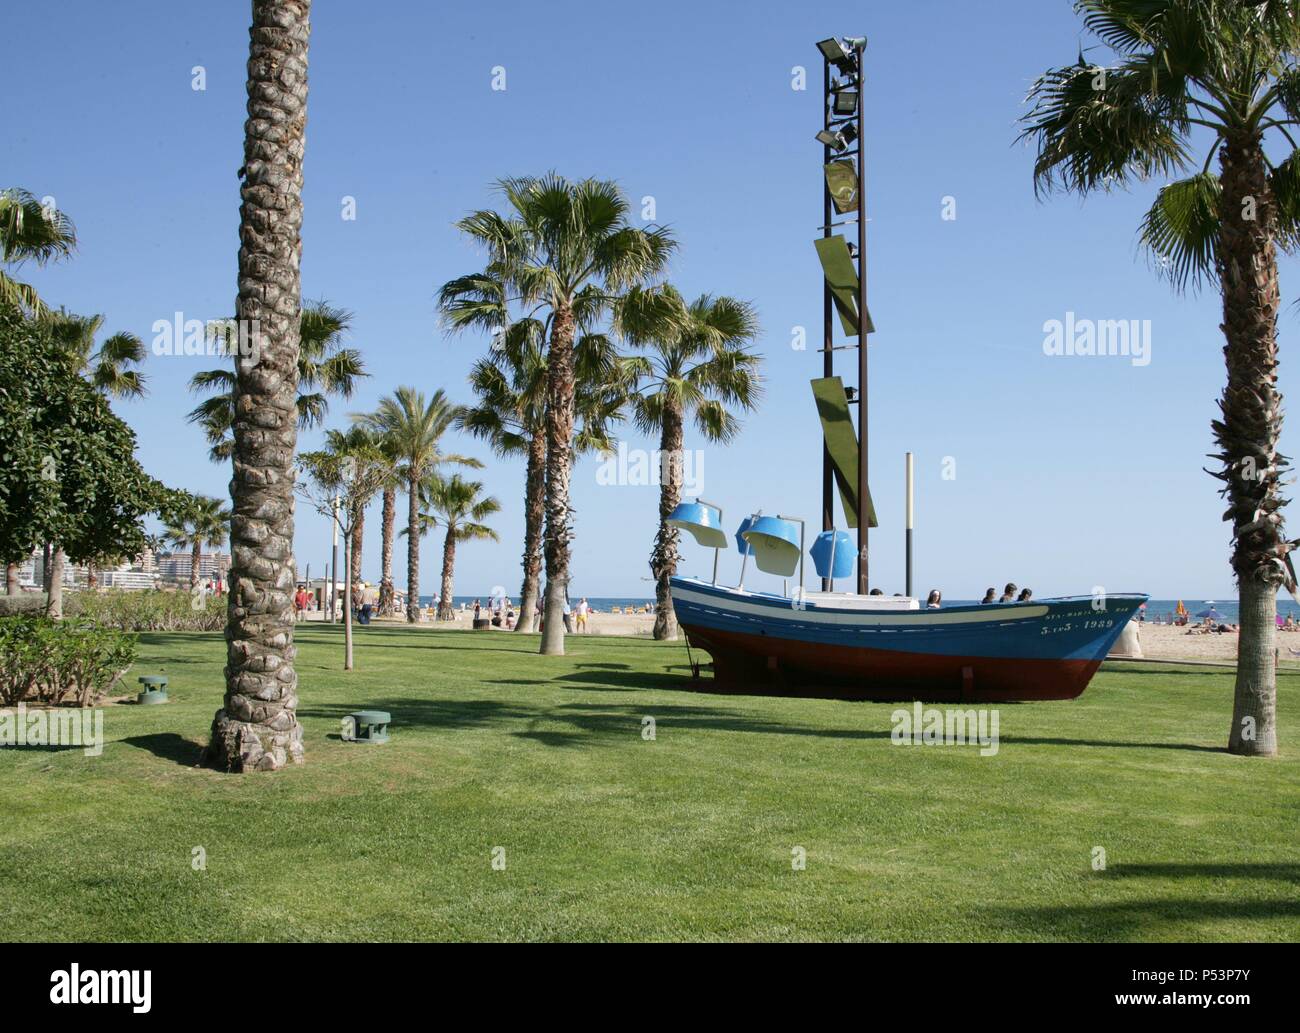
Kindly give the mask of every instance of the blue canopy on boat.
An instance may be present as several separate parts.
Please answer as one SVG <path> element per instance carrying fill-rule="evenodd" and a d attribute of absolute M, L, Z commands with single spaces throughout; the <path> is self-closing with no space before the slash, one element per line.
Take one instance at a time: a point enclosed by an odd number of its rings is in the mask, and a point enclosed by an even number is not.
<path fill-rule="evenodd" d="M 854 539 L 847 531 L 827 530 L 818 535 L 810 551 L 818 576 L 822 578 L 841 578 L 851 576 L 854 570 L 856 549 Z M 834 567 L 832 571 L 832 551 Z"/>
<path fill-rule="evenodd" d="M 801 553 L 798 527 L 795 522 L 773 516 L 759 516 L 743 536 L 753 550 L 757 567 L 764 572 L 790 577 L 797 570 Z"/>
<path fill-rule="evenodd" d="M 742 556 L 748 556 L 753 554 L 754 550 L 746 540 L 745 535 L 759 518 L 757 514 L 744 518 L 734 536 L 738 550 Z"/>
<path fill-rule="evenodd" d="M 727 536 L 721 526 L 721 511 L 716 507 L 699 501 L 679 503 L 666 521 L 669 526 L 689 532 L 699 545 L 711 548 L 722 549 L 727 548 Z"/>

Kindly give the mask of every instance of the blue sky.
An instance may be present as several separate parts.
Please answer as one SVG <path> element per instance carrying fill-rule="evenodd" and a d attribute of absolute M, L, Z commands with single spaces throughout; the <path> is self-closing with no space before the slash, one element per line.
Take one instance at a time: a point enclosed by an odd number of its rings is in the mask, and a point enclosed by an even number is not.
<path fill-rule="evenodd" d="M 791 348 L 794 326 L 819 339 L 821 280 L 811 242 L 820 221 L 819 58 L 814 41 L 833 34 L 869 36 L 867 105 L 870 230 L 872 488 L 882 526 L 872 534 L 872 582 L 890 592 L 903 590 L 903 453 L 917 455 L 916 586 L 962 599 L 1012 579 L 1042 595 L 1091 591 L 1094 585 L 1166 596 L 1229 596 L 1228 531 L 1207 465 L 1211 417 L 1224 378 L 1217 295 L 1175 297 L 1138 251 L 1134 232 L 1159 183 L 1111 196 L 1034 200 L 1030 151 L 1014 142 L 1024 94 L 1039 71 L 1075 59 L 1081 35 L 1067 0 L 1001 0 L 996 9 L 950 0 L 895 5 L 751 3 L 743 6 L 665 1 L 649 7 L 578 2 L 469 4 L 316 2 L 313 6 L 303 265 L 304 295 L 348 308 L 371 374 L 352 403 L 333 403 L 331 426 L 403 382 L 469 400 L 464 376 L 486 342 L 440 332 L 433 302 L 438 285 L 481 264 L 452 223 L 467 211 L 490 204 L 497 177 L 546 172 L 617 179 L 636 204 L 649 195 L 682 244 L 669 276 L 685 294 L 734 294 L 758 305 L 768 382 L 765 403 L 729 448 L 703 446 L 702 489 L 734 521 L 755 508 L 818 517 L 820 442 L 807 380 L 820 373 L 820 355 Z M 155 320 L 228 315 L 235 295 L 248 4 L 136 1 L 129 5 L 55 2 L 14 7 L 5 19 L 12 38 L 58 41 L 6 53 L 9 120 L 3 181 L 55 200 L 75 220 L 81 244 L 74 260 L 26 273 L 47 299 L 151 340 Z M 645 595 L 658 489 L 598 484 L 595 459 L 577 468 L 574 594 Z M 149 398 L 114 405 L 137 431 L 144 466 L 170 485 L 224 495 L 229 472 L 208 462 L 200 431 L 186 423 L 188 377 L 210 363 L 196 357 L 151 357 Z M 483 480 L 501 502 L 501 544 L 470 543 L 458 551 L 457 594 L 517 587 L 522 527 L 522 465 L 494 460 L 479 442 L 452 439 L 451 446 L 487 460 Z M 1151 320 L 1151 359 L 1043 355 L 1044 322 L 1077 318 Z M 327 521 L 299 506 L 298 561 L 320 571 L 329 552 Z M 1296 263 L 1282 260 L 1284 363 L 1296 328 Z M 378 506 L 368 522 L 364 575 L 378 577 Z M 435 587 L 440 548 L 425 544 L 421 589 Z M 706 572 L 711 558 L 687 544 L 685 572 Z M 794 66 L 807 67 L 812 89 L 791 89 Z M 206 69 L 206 90 L 191 89 L 193 66 Z M 356 221 L 341 218 L 343 197 L 356 198 Z M 491 89 L 494 66 L 506 68 L 506 90 Z M 942 219 L 944 197 L 956 199 L 956 220 Z M 839 353 L 848 384 L 853 353 Z M 653 447 L 628 429 L 629 447 Z M 1281 449 L 1293 453 L 1294 423 Z"/>

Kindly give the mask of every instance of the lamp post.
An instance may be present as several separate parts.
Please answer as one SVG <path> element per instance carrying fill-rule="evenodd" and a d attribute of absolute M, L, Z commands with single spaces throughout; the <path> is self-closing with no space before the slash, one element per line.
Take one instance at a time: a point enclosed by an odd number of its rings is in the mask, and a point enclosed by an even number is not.
<path fill-rule="evenodd" d="M 858 230 L 858 390 L 859 420 L 858 424 L 859 452 L 857 493 L 858 503 L 858 594 L 868 594 L 868 531 L 867 500 L 869 496 L 868 479 L 868 341 L 867 250 L 865 200 L 866 196 L 864 55 L 865 39 L 854 41 L 854 51 L 858 96 L 857 112 Z"/>
<path fill-rule="evenodd" d="M 833 199 L 838 199 L 835 208 L 844 213 L 856 209 L 857 229 L 856 254 L 849 243 L 850 258 L 857 261 L 857 312 L 858 384 L 846 392 L 850 401 L 858 404 L 857 533 L 857 594 L 865 595 L 869 592 L 868 535 L 869 528 L 868 445 L 868 335 L 871 324 L 868 312 L 866 244 L 865 99 L 864 53 L 866 37 L 831 38 L 817 43 L 824 61 L 824 124 L 817 137 L 823 144 L 824 185 L 823 190 L 823 238 L 832 237 Z M 828 278 L 824 286 L 824 377 L 833 377 L 833 288 Z M 838 159 L 856 159 L 856 196 L 851 203 L 832 193 L 831 158 L 837 159 L 835 171 L 841 189 L 845 188 Z M 829 448 L 823 439 L 823 531 L 833 528 L 833 477 Z M 832 81 L 832 67 L 846 78 L 841 83 Z M 823 578 L 823 591 L 830 591 L 829 581 Z M 840 296 L 841 311 L 847 302 Z"/>

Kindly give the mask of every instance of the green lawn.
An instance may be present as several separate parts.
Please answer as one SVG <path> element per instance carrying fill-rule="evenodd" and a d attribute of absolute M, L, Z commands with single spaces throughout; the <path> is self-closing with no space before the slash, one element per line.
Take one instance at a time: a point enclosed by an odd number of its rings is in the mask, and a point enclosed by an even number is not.
<path fill-rule="evenodd" d="M 535 636 L 358 628 L 357 672 L 341 673 L 340 629 L 315 625 L 300 633 L 299 674 L 308 763 L 273 775 L 229 776 L 193 766 L 221 694 L 224 645 L 218 634 L 144 634 L 136 674 L 166 672 L 173 702 L 163 707 L 111 706 L 105 716 L 105 751 L 0 749 L 0 929 L 5 939 L 954 939 L 1300 940 L 1300 673 L 1281 676 L 1282 757 L 1273 761 L 1235 759 L 1222 751 L 1231 709 L 1231 674 L 1220 670 L 1117 666 L 1102 673 L 1080 701 L 1001 706 L 999 755 L 981 758 L 977 746 L 897 746 L 889 740 L 891 706 L 709 695 L 685 691 L 685 648 L 630 639 L 571 639 L 567 658 L 537 657 Z M 339 718 L 365 705 L 393 712 L 393 741 L 384 747 L 342 742 Z M 792 848 L 806 849 L 806 870 L 792 870 Z M 1104 847 L 1108 869 L 1093 871 L 1091 852 Z M 641 738 L 644 716 L 658 723 L 654 742 Z M 493 870 L 493 848 L 504 847 L 506 870 Z M 206 851 L 206 871 L 191 866 L 195 846 Z"/>

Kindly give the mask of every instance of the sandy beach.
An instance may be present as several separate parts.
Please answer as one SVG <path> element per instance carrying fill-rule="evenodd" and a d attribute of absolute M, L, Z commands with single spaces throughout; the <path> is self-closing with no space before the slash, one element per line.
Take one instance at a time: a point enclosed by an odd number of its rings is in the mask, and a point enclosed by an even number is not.
<path fill-rule="evenodd" d="M 1137 624 L 1143 658 L 1159 660 L 1188 660 L 1204 662 L 1235 663 L 1237 639 L 1236 633 L 1188 634 L 1188 628 L 1148 623 Z M 652 614 L 617 614 L 602 612 L 589 617 L 586 634 L 608 636 L 651 637 L 654 619 Z M 467 629 L 471 626 L 471 614 L 458 611 L 453 622 L 422 621 L 417 627 L 430 630 Z M 1278 631 L 1277 644 L 1282 662 L 1300 660 L 1287 652 L 1288 647 L 1300 650 L 1300 632 Z M 405 625 L 404 618 L 397 618 L 391 622 Z M 376 619 L 375 623 L 391 623 Z"/>

